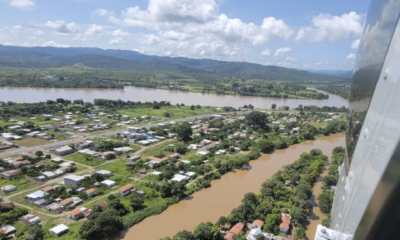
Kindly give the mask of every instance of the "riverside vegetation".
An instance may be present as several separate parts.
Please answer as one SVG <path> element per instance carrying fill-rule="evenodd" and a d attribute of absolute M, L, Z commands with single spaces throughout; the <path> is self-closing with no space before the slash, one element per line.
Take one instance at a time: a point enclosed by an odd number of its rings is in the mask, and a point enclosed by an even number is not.
<path fill-rule="evenodd" d="M 166 237 L 162 240 L 223 240 L 226 231 L 239 222 L 243 222 L 245 227 L 243 232 L 233 235 L 233 240 L 246 240 L 246 234 L 247 226 L 257 219 L 261 219 L 265 222 L 262 231 L 286 237 L 286 234 L 279 233 L 279 226 L 281 222 L 281 212 L 283 211 L 290 214 L 292 226 L 289 235 L 294 235 L 296 239 L 305 240 L 305 228 L 307 224 L 307 217 L 312 214 L 313 204 L 311 200 L 312 192 L 312 187 L 315 183 L 324 169 L 324 165 L 328 162 L 328 157 L 322 154 L 319 149 L 314 149 L 308 153 L 304 152 L 299 159 L 292 164 L 285 166 L 262 184 L 262 188 L 258 194 L 252 193 L 247 193 L 242 200 L 242 204 L 233 210 L 229 216 L 221 216 L 216 223 L 209 222 L 200 224 L 196 226 L 193 232 L 185 230 L 179 232 L 172 238 Z M 342 147 L 338 147 L 333 150 L 334 164 L 339 159 L 343 149 Z M 255 239 L 266 239 L 261 234 Z M 329 210 L 329 206 L 323 206 L 321 209 Z"/>

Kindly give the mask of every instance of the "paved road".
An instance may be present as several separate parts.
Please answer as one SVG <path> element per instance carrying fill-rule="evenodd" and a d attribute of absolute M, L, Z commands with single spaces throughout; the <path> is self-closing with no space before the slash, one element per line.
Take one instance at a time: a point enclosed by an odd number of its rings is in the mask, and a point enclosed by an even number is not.
<path fill-rule="evenodd" d="M 54 148 L 58 146 L 67 145 L 74 142 L 77 139 L 70 139 L 68 140 L 58 141 L 42 145 L 30 147 L 24 147 L 13 149 L 0 153 L 0 157 L 4 157 L 7 156 L 20 154 L 29 152 L 33 152 L 38 150 Z M 218 113 L 213 113 L 215 114 L 197 115 L 179 119 L 174 119 L 162 122 L 156 123 L 152 123 L 145 125 L 139 126 L 137 126 L 142 128 L 143 127 L 148 128 L 153 127 L 158 125 L 156 124 L 162 123 L 166 124 L 172 121 L 174 122 L 189 121 L 193 120 L 197 118 L 212 116 Z M 79 138 L 80 139 L 88 139 L 100 137 L 105 136 L 114 135 L 123 131 L 121 130 L 117 130 L 113 131 L 109 131 L 92 135 L 87 136 Z M 217 114 L 224 115 L 228 115 L 233 113 L 219 113 Z"/>

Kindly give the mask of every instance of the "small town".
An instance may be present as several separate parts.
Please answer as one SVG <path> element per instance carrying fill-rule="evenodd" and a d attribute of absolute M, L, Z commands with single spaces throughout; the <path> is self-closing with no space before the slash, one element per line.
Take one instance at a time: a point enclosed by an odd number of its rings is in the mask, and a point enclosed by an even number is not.
<path fill-rule="evenodd" d="M 91 215 L 100 213 L 106 208 L 113 208 L 124 221 L 120 231 L 160 211 L 201 189 L 211 187 L 211 182 L 234 169 L 247 169 L 250 161 L 258 158 L 260 153 L 270 153 L 277 149 L 284 149 L 305 140 L 311 140 L 320 134 L 325 135 L 341 131 L 343 116 L 336 112 L 310 112 L 302 109 L 291 112 L 286 110 L 269 111 L 255 110 L 246 106 L 239 109 L 226 108 L 229 113 L 215 107 L 214 114 L 193 117 L 188 121 L 171 119 L 166 121 L 165 110 L 185 107 L 170 106 L 164 104 L 162 116 L 152 116 L 148 115 L 135 117 L 105 113 L 111 110 L 106 107 L 90 106 L 90 112 L 82 116 L 80 112 L 34 115 L 29 120 L 36 120 L 36 124 L 30 121 L 23 122 L 16 116 L 8 120 L 8 126 L 3 127 L 3 144 L 22 150 L 29 147 L 25 146 L 15 147 L 22 141 L 48 141 L 42 144 L 71 140 L 69 144 L 52 147 L 34 151 L 24 151 L 20 154 L 4 157 L 1 162 L 2 208 L 8 208 L 7 213 L 15 214 L 15 219 L 1 229 L 5 235 L 17 237 L 25 234 L 27 225 L 40 223 L 46 231 L 47 237 L 66 235 L 85 238 L 81 229 L 85 227 L 86 223 L 95 224 L 96 219 L 91 219 Z M 245 229 L 251 229 L 247 236 L 249 240 L 262 233 L 268 239 L 285 239 L 274 237 L 274 233 L 260 232 L 263 228 L 263 220 L 256 219 L 253 224 L 238 222 L 230 229 L 221 228 L 221 233 L 226 233 L 225 239 L 232 240 L 234 235 L 240 233 Z M 290 223 L 289 210 L 281 209 L 280 233 L 287 234 Z M 110 122 L 109 119 L 121 120 Z"/>

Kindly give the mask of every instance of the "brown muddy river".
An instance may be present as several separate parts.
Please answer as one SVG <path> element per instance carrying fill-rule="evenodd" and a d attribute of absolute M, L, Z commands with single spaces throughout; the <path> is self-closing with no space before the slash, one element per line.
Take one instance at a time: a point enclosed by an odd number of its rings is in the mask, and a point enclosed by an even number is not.
<path fill-rule="evenodd" d="M 216 222 L 220 216 L 226 216 L 230 214 L 231 210 L 239 205 L 244 195 L 249 192 L 253 192 L 258 193 L 263 182 L 270 177 L 283 166 L 292 163 L 299 158 L 300 154 L 315 148 L 321 149 L 325 155 L 330 156 L 334 147 L 339 146 L 345 146 L 345 139 L 344 134 L 335 134 L 327 137 L 322 137 L 314 141 L 307 141 L 297 145 L 291 146 L 287 149 L 277 151 L 273 154 L 264 154 L 257 160 L 251 162 L 252 169 L 248 171 L 243 171 L 239 170 L 224 175 L 221 179 L 213 181 L 211 188 L 205 189 L 193 194 L 188 200 L 184 200 L 170 207 L 159 215 L 153 216 L 130 228 L 124 239 L 131 240 L 143 239 L 144 240 L 156 240 L 167 236 L 172 237 L 179 231 L 184 229 L 192 231 L 199 223 L 209 221 Z M 314 238 L 316 225 L 311 219 L 311 224 L 307 231 L 307 236 L 310 240 Z"/>
<path fill-rule="evenodd" d="M 75 89 L 53 88 L 34 88 L 0 87 L 0 101 L 24 102 L 30 103 L 56 99 L 61 98 L 72 100 L 80 99 L 91 102 L 95 99 L 101 98 L 106 99 L 138 101 L 144 102 L 161 101 L 169 101 L 173 104 L 180 103 L 187 105 L 216 106 L 221 107 L 226 106 L 239 107 L 250 104 L 258 108 L 270 108 L 274 102 L 278 107 L 285 105 L 292 108 L 301 105 L 305 106 L 312 105 L 316 105 L 320 107 L 327 106 L 333 106 L 337 107 L 348 106 L 348 101 L 336 95 L 328 94 L 330 99 L 320 100 L 292 99 L 284 99 L 261 97 L 253 97 L 226 95 L 205 94 L 166 90 L 134 87 L 126 87 L 123 89 Z"/>

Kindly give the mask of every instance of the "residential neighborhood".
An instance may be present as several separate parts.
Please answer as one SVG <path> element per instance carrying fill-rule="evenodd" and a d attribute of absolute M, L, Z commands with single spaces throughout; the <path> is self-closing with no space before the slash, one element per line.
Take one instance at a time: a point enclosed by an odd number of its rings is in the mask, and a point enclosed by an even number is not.
<path fill-rule="evenodd" d="M 257 159 L 261 153 L 267 153 L 276 149 L 283 149 L 304 140 L 314 139 L 314 135 L 325 134 L 324 128 L 318 128 L 313 125 L 328 122 L 327 127 L 337 123 L 342 118 L 336 114 L 321 114 L 256 111 L 241 111 L 241 114 L 213 114 L 191 118 L 190 121 L 167 121 L 143 127 L 135 125 L 144 121 L 159 121 L 161 117 L 143 116 L 132 118 L 127 115 L 117 116 L 122 122 L 111 124 L 113 135 L 96 135 L 89 139 L 83 135 L 98 130 L 104 119 L 114 119 L 115 115 L 103 113 L 101 107 L 93 113 L 83 115 L 79 113 L 68 112 L 63 120 L 57 115 L 48 114 L 36 117 L 54 120 L 54 125 L 48 124 L 41 126 L 39 131 L 30 131 L 23 135 L 23 139 L 10 139 L 18 133 L 2 134 L 5 143 L 10 144 L 20 140 L 37 138 L 40 131 L 51 131 L 56 137 L 61 138 L 60 132 L 65 130 L 66 126 L 74 126 L 65 132 L 73 133 L 68 138 L 75 137 L 70 143 L 5 157 L 0 162 L 1 194 L 8 200 L 33 211 L 18 218 L 25 224 L 39 223 L 44 225 L 47 221 L 42 217 L 61 218 L 67 215 L 69 220 L 48 230 L 51 234 L 59 236 L 69 234 L 68 227 L 74 221 L 95 221 L 88 218 L 96 206 L 106 208 L 119 206 L 120 216 L 128 218 L 133 213 L 156 204 L 154 198 L 161 202 L 175 196 L 179 198 L 211 186 L 211 181 L 221 178 L 222 175 L 235 169 L 248 169 L 250 160 Z M 233 239 L 234 235 L 243 232 L 239 229 L 249 229 L 247 239 L 253 239 L 261 233 L 268 239 L 279 239 L 274 234 L 262 231 L 262 227 L 247 227 L 238 223 L 225 233 L 227 239 Z M 70 124 L 78 115 L 99 124 L 85 130 Z M 289 214 L 281 216 L 280 233 L 287 234 L 290 230 L 291 218 Z M 49 139 L 40 138 L 44 141 L 58 141 L 54 138 Z M 11 233 L 14 226 L 10 225 L 6 230 Z M 266 147 L 266 141 L 272 143 Z"/>

